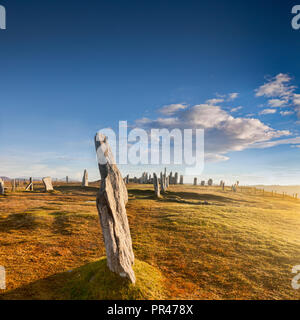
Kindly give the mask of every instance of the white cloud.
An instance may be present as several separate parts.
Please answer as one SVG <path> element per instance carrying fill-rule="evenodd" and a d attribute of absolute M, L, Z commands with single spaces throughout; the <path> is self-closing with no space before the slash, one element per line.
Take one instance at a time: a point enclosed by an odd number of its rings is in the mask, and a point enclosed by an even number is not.
<path fill-rule="evenodd" d="M 290 115 L 295 113 L 292 111 L 282 111 L 279 113 L 283 116 L 285 116 Z"/>
<path fill-rule="evenodd" d="M 187 105 L 183 104 L 170 104 L 172 105 L 167 105 L 163 107 L 160 109 L 160 113 L 166 115 L 171 115 L 180 110 L 183 110 L 187 108 Z"/>
<path fill-rule="evenodd" d="M 212 98 L 214 99 L 210 99 L 205 102 L 209 105 L 214 105 L 224 102 L 224 99 L 222 99 Z"/>
<path fill-rule="evenodd" d="M 241 106 L 238 107 L 233 108 L 232 107 L 231 112 L 236 112 L 244 108 Z"/>
<path fill-rule="evenodd" d="M 142 119 L 136 121 L 139 125 L 143 124 L 143 127 L 147 129 L 156 128 L 165 128 L 171 130 L 175 128 L 184 129 L 193 129 L 197 128 L 201 129 L 205 129 L 205 150 L 208 161 L 223 161 L 228 160 L 227 153 L 233 151 L 238 151 L 246 149 L 254 144 L 267 141 L 284 136 L 290 135 L 290 132 L 286 130 L 276 130 L 263 123 L 258 119 L 250 118 L 234 117 L 219 107 L 205 104 L 199 104 L 174 113 L 172 118 Z"/>
<path fill-rule="evenodd" d="M 272 107 L 282 107 L 286 106 L 287 101 L 286 100 L 276 99 L 272 99 L 268 101 L 268 104 Z"/>
<path fill-rule="evenodd" d="M 261 115 L 274 114 L 278 111 L 275 109 L 266 109 L 262 110 L 259 114 Z"/>
<path fill-rule="evenodd" d="M 223 155 L 210 153 L 206 153 L 205 156 L 205 161 L 213 163 L 222 162 L 226 161 L 230 159 L 229 157 Z"/>
<path fill-rule="evenodd" d="M 239 93 L 231 93 L 230 95 L 229 93 L 228 101 L 230 101 L 234 100 L 238 97 Z"/>
<path fill-rule="evenodd" d="M 294 86 L 289 85 L 290 80 L 291 82 L 291 78 L 289 75 L 280 73 L 281 74 L 279 74 L 273 78 L 269 79 L 265 84 L 259 87 L 256 91 L 256 96 L 258 97 L 262 96 L 271 97 L 287 97 L 291 95 L 295 88 Z"/>
<path fill-rule="evenodd" d="M 297 114 L 298 118 L 300 118 L 300 94 L 295 93 L 296 86 L 290 85 L 291 78 L 289 75 L 280 73 L 276 77 L 269 79 L 269 81 L 260 87 L 256 91 L 256 97 L 262 96 L 275 98 L 268 101 L 269 105 L 273 107 L 280 107 L 293 106 Z"/>
<path fill-rule="evenodd" d="M 286 144 L 296 145 L 300 143 L 300 137 L 296 137 L 294 138 L 285 139 L 270 141 L 257 143 L 253 145 L 252 144 L 252 148 L 267 148 L 276 146 L 281 145 L 288 145 Z"/>
<path fill-rule="evenodd" d="M 297 111 L 298 118 L 300 118 L 300 94 L 294 94 L 293 97 L 293 103 L 295 107 L 296 113 Z"/>

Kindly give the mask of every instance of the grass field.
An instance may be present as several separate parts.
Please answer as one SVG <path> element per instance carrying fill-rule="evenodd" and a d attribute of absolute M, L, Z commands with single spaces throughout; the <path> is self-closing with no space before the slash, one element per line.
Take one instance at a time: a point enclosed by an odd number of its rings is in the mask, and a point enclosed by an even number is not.
<path fill-rule="evenodd" d="M 274 196 L 267 192 L 255 192 L 250 188 L 243 188 L 242 192 L 233 193 L 229 188 L 223 191 L 218 187 L 205 187 L 184 185 L 170 186 L 168 193 L 158 200 L 153 198 L 153 186 L 128 184 L 129 200 L 127 208 L 135 255 L 138 260 L 136 270 L 141 279 L 149 277 L 149 282 L 154 281 L 152 286 L 140 283 L 141 290 L 137 293 L 135 288 L 130 288 L 125 292 L 118 292 L 118 287 L 111 296 L 104 290 L 103 275 L 109 273 L 100 259 L 105 253 L 95 201 L 95 196 L 98 188 L 96 184 L 83 188 L 75 184 L 57 184 L 54 193 L 42 193 L 38 186 L 34 192 L 14 192 L 0 198 L 0 265 L 5 266 L 7 274 L 7 291 L 0 291 L 0 299 L 66 299 L 95 298 L 91 293 L 98 289 L 104 293 L 97 295 L 98 299 L 123 298 L 149 299 L 160 298 L 185 299 L 300 299 L 300 290 L 295 290 L 290 286 L 294 274 L 290 273 L 294 265 L 300 265 L 300 201 L 290 197 Z M 92 283 L 83 293 L 76 294 L 76 284 L 69 290 L 67 285 L 76 279 L 81 283 Z M 100 281 L 93 284 L 93 278 Z"/>

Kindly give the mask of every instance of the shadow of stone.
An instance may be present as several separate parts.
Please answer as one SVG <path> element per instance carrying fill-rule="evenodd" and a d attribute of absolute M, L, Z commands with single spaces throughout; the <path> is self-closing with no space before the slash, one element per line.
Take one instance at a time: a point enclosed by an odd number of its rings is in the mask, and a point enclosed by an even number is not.
<path fill-rule="evenodd" d="M 207 205 L 212 204 L 208 202 L 226 203 L 241 202 L 249 202 L 241 199 L 237 200 L 224 196 L 220 195 L 208 194 L 207 193 L 203 194 L 194 192 L 186 192 L 182 191 L 178 192 L 170 191 L 169 190 L 165 192 L 167 193 L 161 194 L 159 201 L 166 202 L 174 202 L 183 204 L 202 205 Z M 130 189 L 128 192 L 130 196 L 136 196 L 135 200 L 155 199 L 154 190 L 147 189 L 143 190 L 139 189 Z"/>
<path fill-rule="evenodd" d="M 136 197 L 137 201 L 139 199 L 155 199 L 155 197 L 154 190 L 150 190 L 148 189 L 144 190 L 136 189 L 131 189 L 127 191 L 129 192 L 128 193 L 129 197 L 133 197 L 132 196 Z"/>
<path fill-rule="evenodd" d="M 70 272 L 64 272 L 62 273 L 58 273 L 43 279 L 38 280 L 28 284 L 12 290 L 8 291 L 4 293 L 0 293 L 0 300 L 56 300 L 63 299 L 59 288 L 61 288 L 67 280 L 71 277 Z"/>
<path fill-rule="evenodd" d="M 63 194 L 70 194 L 78 196 L 89 197 L 92 195 L 96 195 L 99 190 L 99 187 L 93 187 L 71 186 L 66 185 L 64 186 L 55 186 L 55 189 Z"/>
<path fill-rule="evenodd" d="M 177 192 L 167 191 L 164 198 L 163 197 L 162 201 L 173 201 L 177 202 L 179 198 L 183 200 L 191 200 L 210 201 L 225 202 L 229 203 L 238 202 L 247 202 L 249 201 L 238 199 L 236 200 L 222 195 L 218 195 L 203 193 L 203 194 L 191 192 Z"/>
<path fill-rule="evenodd" d="M 57 212 L 51 214 L 55 216 L 53 223 L 52 224 L 52 229 L 54 233 L 64 235 L 71 235 L 72 233 L 72 226 L 70 222 L 69 221 L 70 217 L 66 215 L 63 212 L 60 214 Z"/>
<path fill-rule="evenodd" d="M 38 226 L 38 222 L 37 224 L 36 219 L 33 214 L 27 213 L 18 213 L 14 214 L 10 214 L 7 218 L 0 218 L 0 231 L 3 232 L 9 232 L 13 230 L 32 230 L 37 228 Z"/>

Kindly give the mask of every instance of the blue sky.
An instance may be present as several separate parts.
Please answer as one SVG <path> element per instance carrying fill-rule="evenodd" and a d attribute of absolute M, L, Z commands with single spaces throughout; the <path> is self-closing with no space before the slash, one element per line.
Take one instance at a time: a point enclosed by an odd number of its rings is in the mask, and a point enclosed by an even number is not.
<path fill-rule="evenodd" d="M 186 114 L 192 114 L 195 109 L 199 127 L 203 127 L 203 105 L 210 105 L 212 118 L 221 119 L 208 128 L 208 148 L 212 158 L 206 163 L 203 178 L 225 179 L 228 183 L 237 179 L 244 183 L 263 183 L 300 184 L 300 141 L 295 140 L 300 134 L 297 94 L 300 94 L 300 32 L 291 28 L 291 8 L 298 2 L 285 0 L 255 1 L 147 1 L 59 1 L 55 0 L 33 1 L 0 0 L 7 10 L 7 29 L 0 32 L 0 175 L 11 176 L 43 176 L 80 178 L 86 167 L 92 179 L 98 177 L 93 140 L 94 133 L 104 127 L 117 128 L 119 120 L 126 120 L 133 125 L 137 119 L 147 118 L 150 125 L 156 119 L 170 116 L 163 113 L 163 106 L 182 105 L 186 107 L 181 113 L 173 113 L 172 117 L 183 120 Z M 150 168 L 122 168 L 123 172 L 139 173 Z M 225 129 L 224 137 L 215 133 Z M 277 141 L 270 146 L 269 141 Z M 231 98 L 232 93 L 238 94 Z"/>

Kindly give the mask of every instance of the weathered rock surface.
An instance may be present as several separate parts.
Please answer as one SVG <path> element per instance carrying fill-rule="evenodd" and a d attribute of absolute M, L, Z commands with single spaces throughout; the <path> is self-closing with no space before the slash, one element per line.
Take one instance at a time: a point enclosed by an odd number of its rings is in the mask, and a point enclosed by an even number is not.
<path fill-rule="evenodd" d="M 120 172 L 116 164 L 106 137 L 102 134 L 98 133 L 95 138 L 95 143 L 101 179 L 101 185 L 97 197 L 97 207 L 100 219 L 106 249 L 107 261 L 109 269 L 123 277 L 129 278 L 132 283 L 135 283 L 135 275 L 132 266 L 134 263 L 134 255 L 132 247 L 132 242 L 125 205 L 128 203 L 128 195 L 126 187 Z"/>
<path fill-rule="evenodd" d="M 88 173 L 86 169 L 84 171 L 82 182 L 82 186 L 87 187 L 88 185 Z"/>
<path fill-rule="evenodd" d="M 45 189 L 46 192 L 51 191 L 53 191 L 52 181 L 51 177 L 46 177 L 42 179 Z"/>

